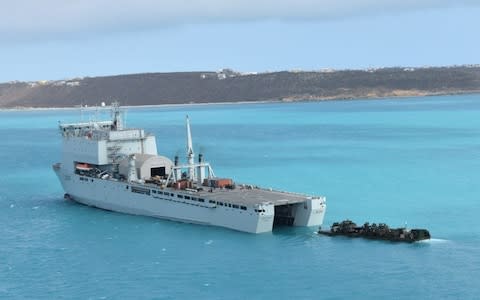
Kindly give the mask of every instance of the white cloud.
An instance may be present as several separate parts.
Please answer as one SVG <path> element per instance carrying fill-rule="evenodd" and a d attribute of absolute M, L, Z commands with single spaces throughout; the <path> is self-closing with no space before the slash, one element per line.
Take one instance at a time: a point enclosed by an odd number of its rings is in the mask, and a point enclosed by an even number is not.
<path fill-rule="evenodd" d="M 221 22 L 237 22 L 241 21 L 274 19 L 285 20 L 321 20 L 350 17 L 358 15 L 395 14 L 400 12 L 439 8 L 452 6 L 473 5 L 480 5 L 478 0 L 138 0 L 134 1 L 120 0 L 0 0 L 0 34 L 4 37 L 15 37 L 20 38 L 30 36 L 66 34 L 72 34 L 86 32 L 111 32 L 196 23 Z"/>

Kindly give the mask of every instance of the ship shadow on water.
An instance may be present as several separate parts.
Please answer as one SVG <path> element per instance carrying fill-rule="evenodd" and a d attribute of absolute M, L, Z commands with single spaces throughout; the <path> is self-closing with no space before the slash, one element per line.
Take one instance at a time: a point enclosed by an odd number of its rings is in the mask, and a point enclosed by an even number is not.
<path fill-rule="evenodd" d="M 290 244 L 304 244 L 314 240 L 318 237 L 315 231 L 316 227 L 309 227 L 275 226 L 271 233 L 266 233 L 275 239 L 281 240 L 282 242 L 286 242 Z"/>

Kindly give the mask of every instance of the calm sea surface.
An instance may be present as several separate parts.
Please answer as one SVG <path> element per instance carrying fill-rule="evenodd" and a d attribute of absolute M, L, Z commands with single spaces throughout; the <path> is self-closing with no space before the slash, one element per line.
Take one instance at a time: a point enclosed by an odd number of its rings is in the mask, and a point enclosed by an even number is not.
<path fill-rule="evenodd" d="M 11 299 L 289 299 L 480 299 L 480 95 L 421 98 L 280 104 L 257 104 L 138 108 L 128 110 L 127 123 L 133 127 L 143 127 L 156 135 L 159 152 L 171 157 L 185 152 L 184 117 L 190 115 L 196 153 L 202 152 L 215 169 L 217 175 L 233 177 L 239 182 L 254 183 L 262 186 L 327 196 L 327 211 L 325 225 L 348 218 L 358 222 L 385 222 L 390 225 L 428 228 L 434 238 L 428 242 L 405 244 L 319 236 L 314 233 L 317 228 L 283 228 L 267 234 L 252 235 L 219 228 L 179 223 L 104 211 L 64 201 L 62 189 L 50 166 L 60 159 L 60 137 L 57 131 L 58 121 L 75 121 L 81 118 L 79 110 L 0 112 L 0 298 Z M 84 120 L 91 118 L 91 114 L 83 113 Z"/>

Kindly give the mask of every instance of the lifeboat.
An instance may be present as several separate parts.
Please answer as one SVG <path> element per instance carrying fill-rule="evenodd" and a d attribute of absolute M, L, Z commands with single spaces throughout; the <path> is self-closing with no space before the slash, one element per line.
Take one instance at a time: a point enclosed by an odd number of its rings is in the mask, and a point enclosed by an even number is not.
<path fill-rule="evenodd" d="M 79 170 L 84 171 L 88 171 L 92 170 L 92 168 L 89 164 L 85 163 L 77 163 L 76 165 L 76 169 Z"/>

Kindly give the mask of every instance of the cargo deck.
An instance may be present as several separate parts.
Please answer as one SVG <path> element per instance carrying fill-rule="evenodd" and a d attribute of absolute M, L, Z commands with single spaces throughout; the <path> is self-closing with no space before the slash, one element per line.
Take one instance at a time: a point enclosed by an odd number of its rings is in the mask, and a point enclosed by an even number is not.
<path fill-rule="evenodd" d="M 258 204 L 270 203 L 276 206 L 280 205 L 293 204 L 304 202 L 307 199 L 312 197 L 305 195 L 259 188 L 254 187 L 252 188 L 246 188 L 238 187 L 234 189 L 213 189 L 211 192 L 207 190 L 196 192 L 192 192 L 192 194 L 196 194 L 197 196 L 216 201 L 221 201 L 227 203 L 252 206 Z"/>

